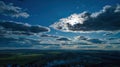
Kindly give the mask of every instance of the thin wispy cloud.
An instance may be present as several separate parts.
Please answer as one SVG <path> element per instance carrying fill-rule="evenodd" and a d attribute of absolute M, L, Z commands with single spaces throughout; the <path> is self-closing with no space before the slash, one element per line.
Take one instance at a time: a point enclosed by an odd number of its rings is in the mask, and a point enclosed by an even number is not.
<path fill-rule="evenodd" d="M 3 1 L 0 1 L 0 14 L 6 16 L 14 17 L 18 18 L 19 17 L 28 18 L 30 15 L 26 12 L 20 7 L 12 5 L 14 4 L 12 3 L 7 4 Z"/>

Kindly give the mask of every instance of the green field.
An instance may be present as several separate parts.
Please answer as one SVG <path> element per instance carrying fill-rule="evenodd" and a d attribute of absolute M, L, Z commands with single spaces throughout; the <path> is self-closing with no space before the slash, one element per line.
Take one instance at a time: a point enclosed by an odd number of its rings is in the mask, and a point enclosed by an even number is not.
<path fill-rule="evenodd" d="M 72 51 L 62 50 L 55 50 L 57 51 L 53 50 L 3 50 L 5 51 L 0 51 L 0 67 L 9 65 L 13 66 L 17 65 L 21 66 L 25 67 L 24 66 L 28 65 L 28 67 L 59 67 L 57 66 L 62 67 L 67 67 L 65 66 L 69 67 L 71 66 L 75 67 L 79 66 L 88 67 L 99 67 L 97 66 L 104 67 L 118 67 L 120 66 L 119 61 L 120 63 L 120 51 L 74 51 L 70 50 Z"/>
<path fill-rule="evenodd" d="M 10 52 L 2 53 L 4 52 L 0 53 L 0 65 L 2 66 L 3 65 L 12 64 L 16 64 L 23 65 L 23 66 L 27 64 L 32 64 L 37 62 L 37 63 L 41 64 L 41 65 L 46 63 L 48 61 L 53 59 L 48 58 L 50 59 L 47 60 L 46 58 L 50 56 L 56 56 L 60 54 L 61 52 L 52 51 L 48 52 L 44 51 L 46 52 L 42 52 L 40 51 L 39 53 L 29 52 L 25 53 L 23 52 L 13 53 L 15 52 Z"/>

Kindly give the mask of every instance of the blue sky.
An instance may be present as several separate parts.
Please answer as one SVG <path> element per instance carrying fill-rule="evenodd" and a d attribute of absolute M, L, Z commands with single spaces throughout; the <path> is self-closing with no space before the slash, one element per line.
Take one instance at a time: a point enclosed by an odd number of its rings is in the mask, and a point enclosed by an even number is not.
<path fill-rule="evenodd" d="M 49 0 L 51 1 L 47 0 L 35 0 L 37 1 L 29 0 L 1 0 L 3 1 L 8 4 L 8 3 L 12 3 L 16 6 L 22 7 L 25 10 L 31 15 L 30 17 L 26 19 L 22 18 L 11 18 L 9 17 L 10 19 L 22 22 L 27 22 L 33 24 L 38 24 L 46 26 L 48 26 L 53 23 L 57 21 L 62 18 L 67 17 L 74 13 L 80 13 L 84 11 L 95 12 L 100 10 L 106 5 L 115 5 L 120 3 L 120 1 L 118 0 L 93 0 L 92 1 L 86 0 Z M 3 19 L 6 19 L 3 17 L 2 15 Z"/>
<path fill-rule="evenodd" d="M 53 44 L 72 44 L 77 49 L 76 47 L 80 47 L 78 45 L 83 45 L 83 41 L 86 45 L 91 46 L 87 44 L 90 44 L 92 44 L 96 46 L 100 48 L 98 49 L 108 49 L 104 47 L 108 46 L 113 46 L 109 49 L 118 49 L 113 47 L 120 46 L 120 44 L 118 44 L 120 40 L 120 32 L 119 34 L 120 27 L 119 29 L 120 21 L 120 4 L 119 6 L 120 2 L 119 0 L 91 0 L 93 1 L 87 0 L 1 0 L 0 3 L 0 19 L 1 21 L 0 26 L 3 27 L 5 32 L 7 31 L 7 33 L 2 33 L 3 32 L 2 28 L 0 29 L 2 32 L 0 32 L 1 33 L 0 35 L 4 35 L 4 37 L 2 36 L 0 36 L 3 41 L 7 38 L 8 39 L 13 38 L 9 41 L 10 40 L 6 40 L 6 42 L 8 41 L 7 45 L 6 46 L 2 46 L 7 43 L 1 42 L 1 47 L 9 48 L 10 46 L 14 48 L 17 48 L 14 46 L 18 45 L 22 45 L 23 48 L 24 46 L 19 39 L 20 38 L 22 38 L 30 42 L 30 48 L 37 48 L 32 44 L 37 44 L 44 47 L 40 44 L 51 44 L 54 46 Z M 52 49 L 54 48 L 49 45 L 47 46 L 45 46 L 46 48 L 49 47 Z M 110 42 L 109 38 L 114 39 Z M 45 35 L 45 37 L 40 37 L 43 35 Z M 24 44 L 29 44 L 26 42 L 24 42 Z M 10 43 L 14 44 L 16 45 L 11 45 Z M 66 46 L 69 48 L 69 47 L 72 48 L 70 46 Z M 29 36 L 25 34 L 30 34 Z M 83 40 L 81 40 L 85 38 L 87 39 Z M 10 22 L 11 23 L 6 23 L 6 22 Z M 8 35 L 11 34 L 12 34 L 12 36 Z M 55 39 L 54 36 L 57 36 Z M 17 37 L 17 41 L 15 40 Z M 117 42 L 117 46 L 116 46 L 115 42 L 116 44 Z M 29 48 L 29 47 L 25 47 L 25 48 Z M 99 45 L 101 45 L 102 46 L 97 46 Z M 14 41 L 11 40 L 14 39 Z M 19 46 L 16 47 L 19 48 Z M 70 26 L 67 25 L 69 24 Z M 18 27 L 16 26 L 19 25 Z M 21 28 L 24 27 L 26 28 Z M 63 39 L 62 41 L 60 40 Z M 55 42 L 50 42 L 53 41 Z M 77 46 L 76 45 L 74 44 L 77 44 Z M 101 48 L 102 47 L 103 47 L 105 48 Z M 4 19 L 4 23 L 3 21 Z M 64 40 L 65 38 L 65 42 Z M 66 40 L 67 38 L 67 42 Z"/>

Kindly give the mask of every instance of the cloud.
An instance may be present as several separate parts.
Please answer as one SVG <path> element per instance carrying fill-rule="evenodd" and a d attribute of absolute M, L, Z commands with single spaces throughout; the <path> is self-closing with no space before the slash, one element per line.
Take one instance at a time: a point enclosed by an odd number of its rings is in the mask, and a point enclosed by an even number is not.
<path fill-rule="evenodd" d="M 107 45 L 103 48 L 115 48 L 111 45 Z"/>
<path fill-rule="evenodd" d="M 105 43 L 105 41 L 98 39 L 89 39 L 86 41 L 96 44 L 101 44 Z"/>
<path fill-rule="evenodd" d="M 0 47 L 27 47 L 31 46 L 29 43 L 29 46 L 26 40 L 20 40 L 16 38 L 10 37 L 6 37 L 0 36 Z M 26 44 L 25 45 L 25 43 L 26 43 Z"/>
<path fill-rule="evenodd" d="M 106 39 L 109 40 L 116 40 L 120 39 L 120 38 L 116 37 L 110 37 Z"/>
<path fill-rule="evenodd" d="M 4 36 L 0 36 L 0 42 L 4 42 L 6 43 L 14 41 L 16 41 L 18 39 L 6 37 Z M 2 43 L 0 43 L 0 44 L 1 44 Z"/>
<path fill-rule="evenodd" d="M 82 45 L 84 46 L 79 46 L 79 48 L 85 48 L 83 49 L 88 48 L 99 48 L 99 46 L 95 45 Z"/>
<path fill-rule="evenodd" d="M 93 13 L 86 12 L 86 11 L 82 13 L 78 14 L 73 14 L 66 18 L 63 18 L 61 19 L 57 22 L 56 22 L 49 27 L 53 27 L 55 29 L 66 32 L 76 32 L 80 31 L 78 32 L 83 31 L 119 31 L 120 29 L 120 22 L 119 24 L 120 20 L 120 5 L 113 6 L 107 5 L 103 7 L 103 9 L 97 12 Z"/>
<path fill-rule="evenodd" d="M 75 36 L 74 38 L 75 42 L 77 39 L 78 43 L 78 44 L 89 45 L 91 45 L 91 43 L 94 44 L 102 44 L 106 42 L 107 41 L 104 41 L 100 39 L 88 38 L 84 36 Z M 82 40 L 82 41 L 81 42 L 81 40 Z M 84 43 L 81 43 L 82 42 Z"/>
<path fill-rule="evenodd" d="M 46 46 L 43 46 L 44 49 L 58 49 L 62 48 L 58 45 L 50 45 Z"/>
<path fill-rule="evenodd" d="M 59 38 L 59 36 L 51 35 L 47 34 L 43 34 L 39 36 L 42 37 L 50 37 L 55 38 Z"/>
<path fill-rule="evenodd" d="M 5 33 L 19 34 L 31 35 L 31 34 L 35 33 L 48 32 L 51 30 L 49 28 L 38 25 L 31 25 L 27 23 L 16 22 L 10 21 L 4 21 L 2 22 L 1 20 L 0 25 L 0 32 L 4 34 Z"/>
<path fill-rule="evenodd" d="M 120 45 L 120 41 L 119 43 L 117 42 L 115 43 L 109 43 L 111 44 L 115 44 L 113 45 L 117 44 L 115 45 Z"/>
<path fill-rule="evenodd" d="M 40 41 L 41 43 L 40 39 L 29 38 L 25 37 L 15 36 L 5 35 L 7 36 L 0 36 L 0 47 L 7 47 L 11 48 L 12 47 L 16 47 L 20 48 L 21 47 L 25 47 L 29 48 L 34 46 L 35 45 L 40 45 Z"/>
<path fill-rule="evenodd" d="M 110 36 L 114 34 L 115 33 L 109 32 L 102 35 L 105 36 Z"/>
<path fill-rule="evenodd" d="M 77 36 L 73 38 L 76 40 L 86 40 L 89 39 L 83 36 Z"/>
<path fill-rule="evenodd" d="M 79 42 L 74 44 L 81 45 L 93 45 L 86 42 Z"/>
<path fill-rule="evenodd" d="M 29 14 L 26 12 L 22 10 L 22 8 L 15 6 L 11 3 L 10 4 L 6 4 L 2 1 L 0 1 L 0 14 L 5 16 L 18 17 L 22 17 L 26 18 L 29 17 Z"/>
<path fill-rule="evenodd" d="M 12 30 L 11 34 L 18 35 L 34 35 L 34 33 L 28 32 L 21 32 L 15 31 L 13 32 Z"/>
<path fill-rule="evenodd" d="M 70 39 L 65 37 L 62 37 L 55 40 L 62 41 L 70 41 Z"/>

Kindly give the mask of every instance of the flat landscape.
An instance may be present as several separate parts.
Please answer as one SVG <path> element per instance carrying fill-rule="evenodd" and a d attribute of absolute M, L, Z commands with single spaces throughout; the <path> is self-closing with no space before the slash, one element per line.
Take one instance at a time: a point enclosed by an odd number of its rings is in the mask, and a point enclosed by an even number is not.
<path fill-rule="evenodd" d="M 0 53 L 0 67 L 119 67 L 120 65 L 120 51 L 110 51 L 104 50 L 106 51 L 100 50 L 41 50 L 25 49 L 18 49 L 16 50 L 1 50 Z"/>

